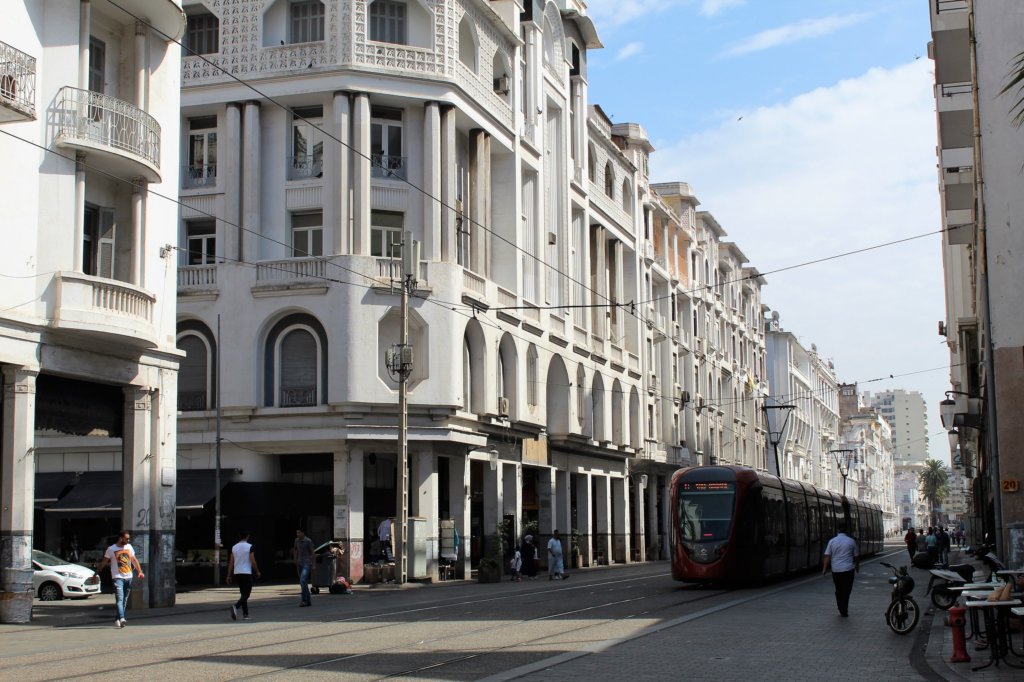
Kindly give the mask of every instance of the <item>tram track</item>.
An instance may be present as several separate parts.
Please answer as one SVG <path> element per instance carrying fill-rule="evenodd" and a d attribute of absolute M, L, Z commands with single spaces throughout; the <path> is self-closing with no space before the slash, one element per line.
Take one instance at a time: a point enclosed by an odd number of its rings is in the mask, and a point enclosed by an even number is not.
<path fill-rule="evenodd" d="M 238 629 L 229 629 L 215 633 L 204 632 L 200 639 L 190 636 L 150 643 L 135 641 L 125 647 L 136 660 L 172 647 L 196 645 L 206 651 L 190 656 L 136 662 L 123 661 L 118 669 L 144 675 L 164 665 L 210 661 L 226 657 L 243 661 L 248 656 L 270 647 L 283 649 L 301 644 L 308 648 L 311 642 L 335 640 L 353 633 L 332 631 L 313 635 L 308 632 L 311 628 L 359 623 L 359 634 L 371 633 L 376 641 L 388 641 L 389 648 L 411 649 L 488 633 L 498 636 L 504 631 L 522 629 L 531 623 L 590 614 L 632 603 L 644 606 L 614 618 L 608 618 L 566 631 L 572 634 L 616 622 L 678 608 L 725 594 L 723 590 L 688 594 L 686 598 L 652 606 L 651 600 L 666 598 L 666 590 L 618 599 L 609 599 L 580 608 L 565 609 L 528 619 L 521 619 L 427 639 L 408 637 L 396 642 L 393 634 L 410 623 L 393 621 L 423 615 L 414 622 L 420 623 L 479 614 L 478 607 L 485 605 L 496 614 L 507 610 L 509 602 L 521 603 L 534 597 L 548 599 L 555 592 L 549 588 L 473 599 L 444 599 L 411 608 L 383 613 L 369 613 L 315 622 L 307 622 L 275 627 L 273 633 L 287 636 L 269 641 L 220 648 L 219 643 L 238 643 Z M 384 680 L 448 666 L 488 654 L 533 645 L 543 641 L 544 637 L 536 637 L 471 653 L 464 653 L 427 664 L 387 673 L 375 679 Z M 557 591 L 606 590 L 612 593 L 654 580 L 665 580 L 664 573 L 656 573 L 627 578 L 559 585 Z M 343 656 L 325 654 L 322 658 L 225 679 L 266 676 L 293 670 L 322 668 L 331 664 L 380 654 L 378 650 L 357 652 Z M 78 674 L 79 678 L 101 674 L 114 652 L 108 648 L 96 653 L 77 652 L 75 658 L 77 667 L 96 668 Z M 265 638 L 268 630 L 246 632 L 246 638 Z M 71 679 L 65 670 L 61 675 L 42 679 Z M 370 620 L 389 619 L 386 623 L 372 624 Z"/>

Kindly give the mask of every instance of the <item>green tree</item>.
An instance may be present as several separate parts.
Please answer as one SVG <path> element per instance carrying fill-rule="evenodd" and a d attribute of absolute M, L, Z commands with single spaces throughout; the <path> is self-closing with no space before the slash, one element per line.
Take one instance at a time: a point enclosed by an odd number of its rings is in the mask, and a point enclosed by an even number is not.
<path fill-rule="evenodd" d="M 924 464 L 924 469 L 918 474 L 918 488 L 921 499 L 927 501 L 929 505 L 931 520 L 931 525 L 938 525 L 938 508 L 941 503 L 949 494 L 948 482 L 949 473 L 944 463 L 934 459 L 927 459 Z"/>

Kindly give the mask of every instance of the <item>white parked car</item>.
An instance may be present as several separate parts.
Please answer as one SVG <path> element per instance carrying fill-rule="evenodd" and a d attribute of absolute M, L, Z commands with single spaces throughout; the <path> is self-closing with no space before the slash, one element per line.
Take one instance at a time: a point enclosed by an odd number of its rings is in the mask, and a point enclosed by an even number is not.
<path fill-rule="evenodd" d="M 101 587 L 100 578 L 93 570 L 81 565 L 72 564 L 60 558 L 38 550 L 33 550 L 32 555 L 34 592 L 42 601 L 55 601 L 65 598 L 87 598 L 92 595 L 100 593 Z"/>

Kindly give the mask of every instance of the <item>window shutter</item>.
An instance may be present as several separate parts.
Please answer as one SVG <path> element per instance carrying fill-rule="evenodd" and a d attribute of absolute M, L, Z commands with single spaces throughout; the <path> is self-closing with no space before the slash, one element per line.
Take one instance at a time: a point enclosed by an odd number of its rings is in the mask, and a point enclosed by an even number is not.
<path fill-rule="evenodd" d="M 98 234 L 97 261 L 96 273 L 100 277 L 112 279 L 114 271 L 114 258 L 116 223 L 114 211 L 110 209 L 100 209 L 100 221 Z"/>

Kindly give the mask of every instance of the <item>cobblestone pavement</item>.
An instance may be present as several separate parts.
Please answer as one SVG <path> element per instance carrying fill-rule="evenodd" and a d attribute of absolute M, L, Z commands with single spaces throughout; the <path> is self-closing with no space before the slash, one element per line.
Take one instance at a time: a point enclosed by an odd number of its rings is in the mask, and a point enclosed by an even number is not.
<path fill-rule="evenodd" d="M 919 627 L 907 636 L 894 635 L 885 624 L 884 612 L 888 602 L 887 572 L 876 559 L 864 563 L 855 585 L 848 619 L 837 615 L 831 579 L 813 574 L 762 588 L 736 591 L 701 600 L 687 610 L 645 611 L 602 616 L 589 621 L 587 630 L 571 630 L 572 612 L 515 626 L 520 618 L 526 619 L 530 600 L 549 605 L 555 598 L 570 607 L 614 583 L 643 585 L 653 579 L 662 592 L 653 605 L 694 596 L 692 589 L 665 582 L 668 568 L 664 563 L 577 571 L 570 583 L 508 583 L 484 585 L 459 581 L 426 586 L 359 588 L 355 597 L 322 597 L 334 612 L 292 609 L 298 592 L 293 585 L 257 585 L 251 603 L 256 621 L 245 637 L 281 650 L 259 661 L 251 654 L 234 657 L 222 638 L 232 636 L 226 610 L 237 592 L 228 586 L 179 593 L 176 607 L 130 612 L 128 629 L 114 631 L 112 596 L 106 595 L 83 602 L 38 603 L 31 625 L 0 625 L 0 658 L 42 679 L 55 667 L 72 677 L 77 669 L 76 656 L 111 656 L 110 665 L 147 665 L 138 654 L 166 646 L 162 661 L 140 673 L 152 679 L 180 679 L 194 664 L 197 677 L 228 679 L 256 674 L 290 678 L 299 672 L 287 668 L 308 661 L 318 668 L 302 672 L 304 679 L 378 679 L 388 674 L 415 680 L 512 679 L 547 680 L 807 680 L 831 677 L 844 680 L 979 680 L 983 682 L 1024 679 L 1024 671 L 1001 666 L 972 673 L 969 667 L 987 662 L 989 653 L 968 647 L 973 663 L 949 664 L 952 636 L 942 611 L 932 612 L 924 595 L 928 572 L 915 570 L 916 597 L 924 612 Z M 351 654 L 359 643 L 374 652 L 371 629 L 381 614 L 413 639 L 396 655 L 406 657 L 396 670 L 384 671 L 371 656 Z M 459 646 L 467 662 L 463 665 L 420 669 L 423 656 L 445 656 Z M 420 646 L 461 630 L 481 630 L 474 640 L 452 634 L 460 644 L 420 651 Z M 509 626 L 531 631 L 520 644 L 486 636 L 488 621 L 499 634 Z M 467 628 L 467 616 L 453 610 L 431 611 L 431 603 L 467 604 L 482 621 Z M 332 669 L 316 662 L 326 650 L 345 654 Z M 375 610 L 378 603 L 408 607 L 404 614 Z M 889 560 L 903 564 L 907 555 L 897 551 Z M 389 642 L 378 642 L 382 657 L 388 654 Z M 330 620 L 294 621 L 315 614 Z M 203 660 L 197 654 L 209 644 L 211 655 Z M 338 611 L 352 618 L 337 619 Z"/>

